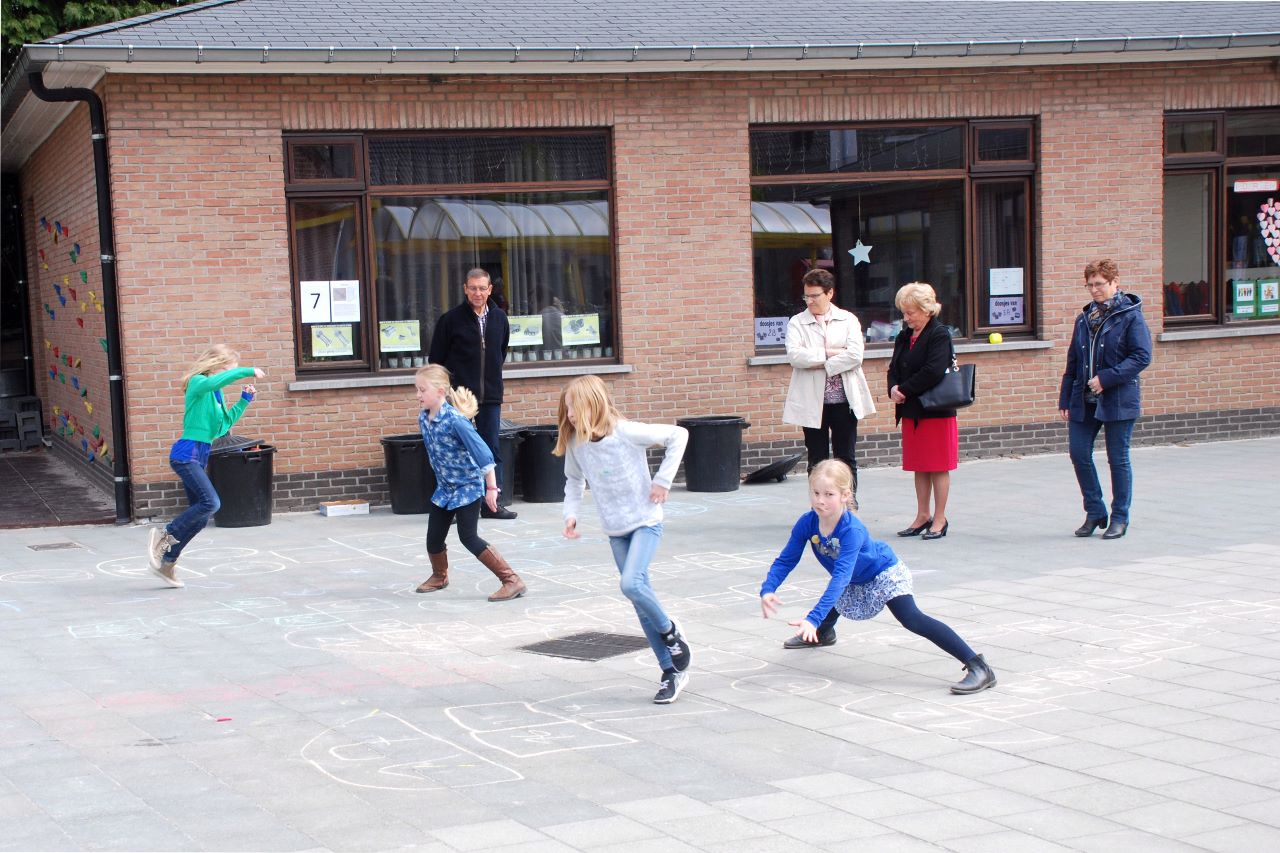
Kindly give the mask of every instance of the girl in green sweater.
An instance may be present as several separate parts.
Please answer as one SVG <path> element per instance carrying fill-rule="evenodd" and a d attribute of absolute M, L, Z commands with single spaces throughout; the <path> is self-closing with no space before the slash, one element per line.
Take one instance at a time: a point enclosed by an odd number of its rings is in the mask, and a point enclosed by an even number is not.
<path fill-rule="evenodd" d="M 228 407 L 220 389 L 243 379 L 265 377 L 259 368 L 239 368 L 239 355 L 224 344 L 217 344 L 206 350 L 183 376 L 185 408 L 181 438 L 173 445 L 170 454 L 170 466 L 178 475 L 187 491 L 189 507 L 165 527 L 151 529 L 149 548 L 150 569 L 172 587 L 181 587 L 185 585 L 176 575 L 176 562 L 183 549 L 207 524 L 220 507 L 220 500 L 205 470 L 213 441 L 227 433 L 253 400 L 256 389 L 252 384 L 244 385 L 238 402 Z"/>

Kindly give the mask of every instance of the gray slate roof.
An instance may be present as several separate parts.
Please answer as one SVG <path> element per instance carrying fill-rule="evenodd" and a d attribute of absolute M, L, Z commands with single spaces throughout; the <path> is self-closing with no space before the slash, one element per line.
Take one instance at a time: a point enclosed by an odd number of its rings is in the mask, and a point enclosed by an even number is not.
<path fill-rule="evenodd" d="M 687 45 L 708 46 L 942 42 L 1164 37 L 1280 32 L 1280 2 L 925 2 L 805 0 L 787 3 L 747 0 L 587 2 L 580 0 L 487 0 L 471 3 L 436 0 L 210 0 L 106 26 L 68 33 L 47 41 L 71 45 L 210 46 L 383 47 L 581 46 L 585 48 Z"/>

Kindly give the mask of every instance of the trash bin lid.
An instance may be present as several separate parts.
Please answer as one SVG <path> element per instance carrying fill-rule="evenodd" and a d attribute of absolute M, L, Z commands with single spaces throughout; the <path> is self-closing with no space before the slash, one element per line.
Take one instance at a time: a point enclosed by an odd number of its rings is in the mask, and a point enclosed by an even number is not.
<path fill-rule="evenodd" d="M 216 439 L 211 446 L 211 455 L 234 452 L 258 445 L 263 442 L 259 439 L 254 439 L 236 436 L 229 433 Z"/>
<path fill-rule="evenodd" d="M 742 416 L 722 415 L 708 415 L 681 418 L 676 421 L 677 425 L 686 427 L 693 426 L 725 426 L 745 424 L 746 420 Z"/>
<path fill-rule="evenodd" d="M 749 484 L 760 483 L 770 481 L 783 482 L 787 476 L 806 455 L 798 453 L 766 465 L 747 474 L 743 479 L 743 483 Z"/>
<path fill-rule="evenodd" d="M 397 435 L 385 436 L 381 438 L 382 445 L 393 445 L 422 443 L 423 439 L 421 433 L 410 433 Z"/>

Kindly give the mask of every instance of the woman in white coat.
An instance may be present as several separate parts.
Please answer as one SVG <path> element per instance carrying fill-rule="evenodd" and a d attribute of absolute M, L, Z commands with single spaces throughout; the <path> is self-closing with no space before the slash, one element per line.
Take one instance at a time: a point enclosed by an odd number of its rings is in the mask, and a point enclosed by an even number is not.
<path fill-rule="evenodd" d="M 802 282 L 807 309 L 789 320 L 786 337 L 786 353 L 793 370 L 783 413 L 783 422 L 803 427 L 810 471 L 819 462 L 832 456 L 845 462 L 854 473 L 854 505 L 856 509 L 857 467 L 855 457 L 858 420 L 874 414 L 876 410 L 863 371 L 864 338 L 860 322 L 854 314 L 833 305 L 834 275 L 825 269 L 814 269 L 804 275 Z"/>

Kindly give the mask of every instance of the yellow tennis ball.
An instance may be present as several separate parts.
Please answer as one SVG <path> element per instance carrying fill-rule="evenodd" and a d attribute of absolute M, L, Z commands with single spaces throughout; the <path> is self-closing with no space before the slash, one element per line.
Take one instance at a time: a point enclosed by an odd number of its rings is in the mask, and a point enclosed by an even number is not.
<path fill-rule="evenodd" d="M 1002 334 L 998 332 L 991 332 L 988 339 L 990 344 L 998 344 L 1002 343 L 1003 339 Z"/>

